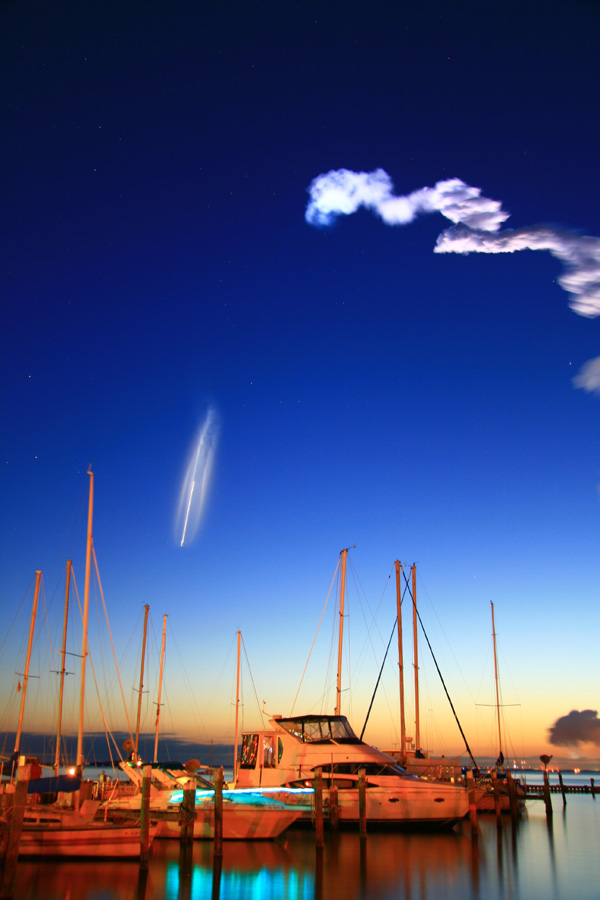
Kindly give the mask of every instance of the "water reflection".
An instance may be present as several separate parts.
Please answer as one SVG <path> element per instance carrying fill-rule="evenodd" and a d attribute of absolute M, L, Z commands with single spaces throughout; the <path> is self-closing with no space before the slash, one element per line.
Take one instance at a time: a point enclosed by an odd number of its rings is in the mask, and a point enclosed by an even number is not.
<path fill-rule="evenodd" d="M 600 836 L 600 813 L 590 797 L 569 799 L 568 812 L 547 823 L 542 803 L 529 808 L 529 817 L 514 826 L 508 818 L 499 830 L 493 817 L 480 817 L 480 834 L 473 837 L 468 823 L 453 832 L 434 834 L 370 833 L 364 842 L 357 833 L 327 833 L 323 851 L 317 852 L 313 831 L 291 831 L 275 842 L 224 843 L 222 860 L 213 861 L 211 842 L 199 842 L 181 847 L 177 841 L 158 841 L 152 847 L 149 871 L 141 874 L 135 862 L 76 862 L 22 861 L 17 874 L 16 900 L 132 900 L 269 900 L 439 900 L 505 900 L 525 896 L 530 900 L 597 900 L 597 847 Z"/>

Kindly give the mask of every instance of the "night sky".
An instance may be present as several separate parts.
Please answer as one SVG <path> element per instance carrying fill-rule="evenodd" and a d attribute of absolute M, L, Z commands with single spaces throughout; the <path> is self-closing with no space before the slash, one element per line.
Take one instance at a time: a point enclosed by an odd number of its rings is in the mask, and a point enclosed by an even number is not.
<path fill-rule="evenodd" d="M 249 664 L 243 707 L 244 726 L 258 722 L 257 700 L 270 713 L 289 714 L 342 548 L 350 547 L 343 709 L 360 732 L 395 615 L 394 559 L 418 566 L 418 607 L 474 752 L 494 754 L 493 684 L 490 602 L 494 602 L 505 717 L 515 754 L 597 754 L 600 741 L 583 743 L 575 722 L 570 748 L 548 743 L 548 730 L 561 716 L 599 708 L 597 649 L 599 587 L 600 381 L 592 363 L 600 356 L 599 303 L 582 316 L 559 280 L 569 266 L 546 249 L 499 253 L 435 253 L 436 240 L 453 223 L 436 211 L 394 227 L 365 207 L 317 228 L 304 218 L 313 180 L 333 170 L 387 173 L 398 196 L 457 177 L 510 214 L 501 229 L 543 228 L 567 242 L 600 236 L 598 107 L 600 8 L 596 2 L 363 2 L 39 2 L 6 0 L 0 11 L 1 364 L 2 436 L 0 600 L 4 622 L 20 617 L 0 647 L 4 698 L 13 711 L 36 569 L 43 570 L 48 621 L 60 621 L 66 557 L 71 556 L 83 595 L 88 465 L 95 473 L 94 544 L 127 698 L 132 704 L 144 604 L 150 604 L 152 659 L 143 716 L 146 729 L 154 727 L 154 667 L 163 614 L 168 613 L 165 726 L 179 735 L 218 741 L 232 738 L 236 631 L 241 628 Z M 424 641 L 420 651 L 422 742 L 445 755 L 464 751 Z M 333 711 L 331 647 L 335 615 L 331 598 L 295 712 Z M 397 659 L 390 659 L 366 738 L 388 747 L 397 741 Z M 406 608 L 407 694 L 412 690 L 411 618 Z M 586 261 L 592 287 L 600 281 L 600 254 Z M 32 705 L 30 728 L 42 722 Z"/>

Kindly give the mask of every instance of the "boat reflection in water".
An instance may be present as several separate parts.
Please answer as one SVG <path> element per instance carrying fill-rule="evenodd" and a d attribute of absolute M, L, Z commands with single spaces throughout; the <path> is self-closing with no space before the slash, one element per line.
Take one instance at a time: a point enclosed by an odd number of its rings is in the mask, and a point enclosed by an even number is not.
<path fill-rule="evenodd" d="M 480 837 L 473 841 L 466 821 L 452 831 L 431 833 L 369 832 L 365 841 L 355 832 L 326 833 L 323 854 L 316 853 L 314 832 L 308 829 L 291 829 L 275 842 L 229 842 L 224 844 L 222 863 L 214 867 L 211 842 L 197 842 L 182 848 L 174 841 L 154 841 L 148 874 L 140 875 L 137 862 L 73 862 L 25 861 L 19 864 L 15 897 L 19 900 L 134 900 L 248 900 L 414 900 L 504 900 L 508 897 L 526 897 L 530 900 L 597 900 L 597 847 L 600 840 L 600 805 L 589 796 L 571 795 L 564 814 L 556 797 L 553 823 L 546 823 L 543 802 L 528 803 L 528 817 L 513 825 L 508 817 L 500 830 L 492 817 L 480 817 Z"/>

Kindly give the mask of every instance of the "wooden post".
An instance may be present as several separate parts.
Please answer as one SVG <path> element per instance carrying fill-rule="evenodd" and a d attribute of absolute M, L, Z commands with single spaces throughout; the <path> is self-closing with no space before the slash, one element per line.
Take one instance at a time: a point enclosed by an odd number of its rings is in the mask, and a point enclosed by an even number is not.
<path fill-rule="evenodd" d="M 366 805 L 366 771 L 364 767 L 359 768 L 358 793 L 359 791 L 359 821 L 360 835 L 361 839 L 366 838 L 367 832 Z"/>
<path fill-rule="evenodd" d="M 549 819 L 552 818 L 553 812 L 552 807 L 548 773 L 544 769 L 543 777 L 544 781 L 543 788 L 543 793 L 547 818 Z"/>
<path fill-rule="evenodd" d="M 329 816 L 330 828 L 333 830 L 337 830 L 339 826 L 339 812 L 340 814 L 339 806 L 338 789 L 336 785 L 331 785 L 329 793 Z"/>
<path fill-rule="evenodd" d="M 473 771 L 468 771 L 466 776 L 469 802 L 469 817 L 471 828 L 471 833 L 474 838 L 478 838 L 479 834 L 479 829 L 477 815 L 476 794 L 473 782 Z"/>
<path fill-rule="evenodd" d="M 21 834 L 31 768 L 29 764 L 18 765 L 17 778 L 14 796 L 14 805 L 11 816 L 0 893 L 1 898 L 13 898 L 14 887 Z M 20 757 L 18 761 L 24 761 L 25 757 Z"/>
<path fill-rule="evenodd" d="M 148 870 L 149 854 L 149 835 L 150 813 L 150 797 L 152 766 L 148 764 L 143 766 L 142 792 L 141 796 L 140 837 L 141 842 L 140 857 L 140 869 L 144 870 Z"/>
<path fill-rule="evenodd" d="M 220 891 L 222 868 L 223 861 L 221 856 L 213 856 L 212 884 L 211 900 L 219 900 L 220 896 Z"/>
<path fill-rule="evenodd" d="M 517 794 L 517 788 L 510 772 L 506 771 L 506 780 L 509 797 L 510 809 L 511 817 L 514 822 L 521 817 L 521 810 Z"/>
<path fill-rule="evenodd" d="M 221 766 L 215 771 L 214 778 L 215 791 L 214 806 L 214 832 L 213 857 L 222 857 L 223 853 L 223 767 Z"/>
<path fill-rule="evenodd" d="M 180 821 L 181 825 L 180 840 L 181 844 L 187 844 L 192 842 L 194 833 L 194 824 L 196 816 L 195 805 L 196 781 L 191 779 L 187 783 L 183 790 L 183 800 L 180 809 Z"/>
<path fill-rule="evenodd" d="M 591 785 L 591 793 L 593 798 L 595 798 L 595 782 L 594 778 L 592 778 L 590 779 Z"/>
<path fill-rule="evenodd" d="M 502 828 L 501 804 L 500 797 L 499 785 L 498 780 L 496 776 L 492 776 L 491 780 L 493 793 L 497 828 Z"/>
<path fill-rule="evenodd" d="M 322 850 L 324 846 L 323 806 L 323 794 L 322 771 L 321 767 L 316 767 L 314 777 L 314 792 L 315 814 L 315 828 L 316 846 L 317 850 Z"/>
<path fill-rule="evenodd" d="M 567 804 L 566 794 L 565 787 L 563 781 L 562 772 L 558 771 L 558 777 L 562 795 L 563 803 L 563 808 L 565 808 Z"/>

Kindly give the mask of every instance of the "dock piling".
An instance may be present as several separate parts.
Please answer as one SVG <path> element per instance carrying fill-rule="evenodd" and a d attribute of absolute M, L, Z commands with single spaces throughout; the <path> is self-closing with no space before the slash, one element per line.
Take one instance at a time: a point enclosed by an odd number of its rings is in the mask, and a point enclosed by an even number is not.
<path fill-rule="evenodd" d="M 552 806 L 550 789 L 548 772 L 544 768 L 543 779 L 544 780 L 543 787 L 543 794 L 547 819 L 552 818 L 553 813 Z"/>
<path fill-rule="evenodd" d="M 491 780 L 494 802 L 496 818 L 496 824 L 498 829 L 502 829 L 502 819 L 501 806 L 500 793 L 498 779 L 496 776 L 492 776 Z"/>
<path fill-rule="evenodd" d="M 223 767 L 221 766 L 215 771 L 214 778 L 215 793 L 214 804 L 214 833 L 213 856 L 219 858 L 223 856 L 223 782 L 224 778 L 223 773 Z"/>
<path fill-rule="evenodd" d="M 565 785 L 564 787 L 562 772 L 558 771 L 558 777 L 562 796 L 563 802 L 563 808 L 565 808 L 567 804 Z"/>
<path fill-rule="evenodd" d="M 152 766 L 148 764 L 143 767 L 142 789 L 141 800 L 140 831 L 140 869 L 147 870 L 149 861 L 149 848 L 150 800 Z"/>
<path fill-rule="evenodd" d="M 365 839 L 367 835 L 366 802 L 366 770 L 362 766 L 359 770 L 358 792 L 359 790 L 359 812 L 360 834 L 361 839 Z"/>
<path fill-rule="evenodd" d="M 190 779 L 187 783 L 183 790 L 183 800 L 180 809 L 180 821 L 181 825 L 180 838 L 181 844 L 192 843 L 194 832 L 194 824 L 196 816 L 195 804 L 196 784 L 195 780 Z"/>
<path fill-rule="evenodd" d="M 509 802 L 511 818 L 513 822 L 514 822 L 521 818 L 521 809 L 517 793 L 517 788 L 510 772 L 507 771 L 506 776 L 507 788 L 509 796 Z"/>
<path fill-rule="evenodd" d="M 22 827 L 27 797 L 28 786 L 31 773 L 31 765 L 24 762 L 25 757 L 21 756 L 19 760 L 14 798 L 14 805 L 12 810 L 9 828 L 8 839 L 0 889 L 0 898 L 12 898 L 14 894 L 14 888 Z"/>
<path fill-rule="evenodd" d="M 314 777 L 314 793 L 315 815 L 315 832 L 316 846 L 317 850 L 322 850 L 324 846 L 323 804 L 323 795 L 322 772 L 321 767 L 316 767 Z"/>
<path fill-rule="evenodd" d="M 337 830 L 339 826 L 339 812 L 340 814 L 339 806 L 338 789 L 336 785 L 331 785 L 329 795 L 329 816 L 330 828 L 333 830 Z"/>

